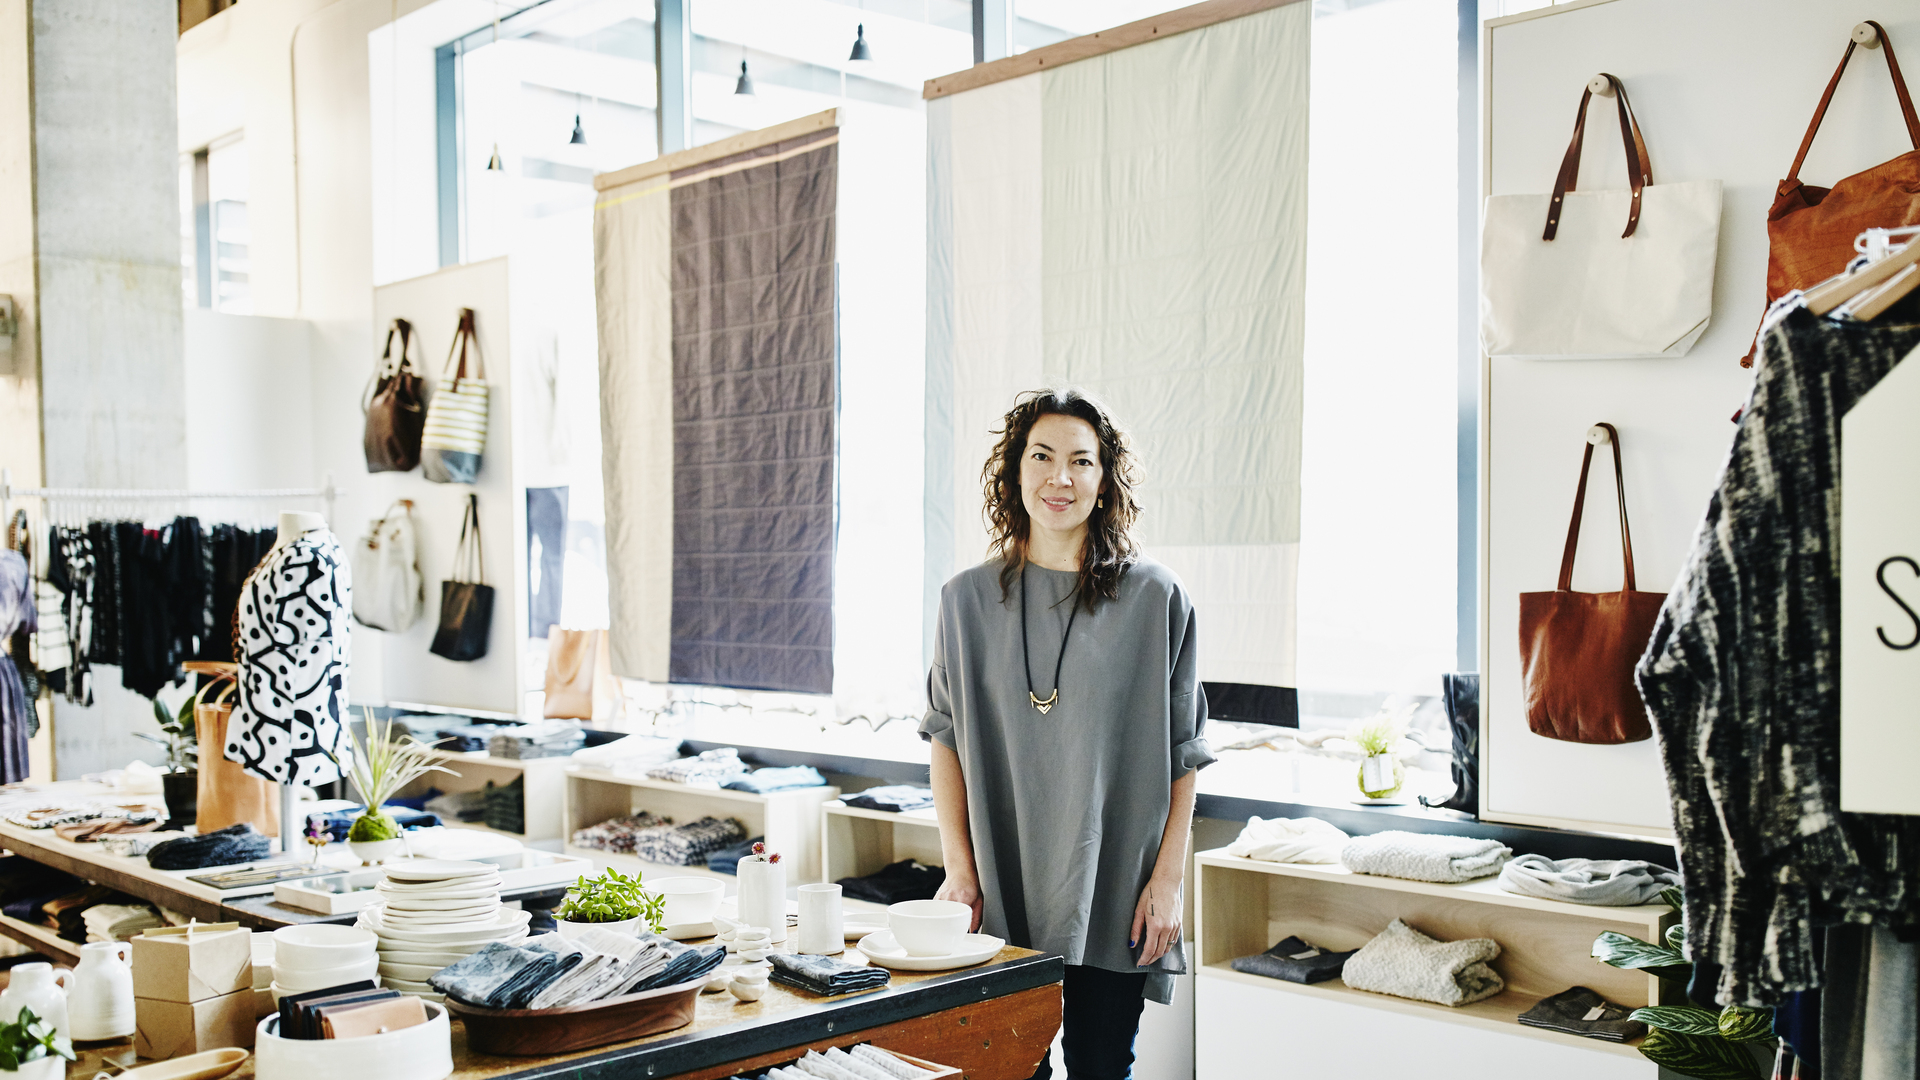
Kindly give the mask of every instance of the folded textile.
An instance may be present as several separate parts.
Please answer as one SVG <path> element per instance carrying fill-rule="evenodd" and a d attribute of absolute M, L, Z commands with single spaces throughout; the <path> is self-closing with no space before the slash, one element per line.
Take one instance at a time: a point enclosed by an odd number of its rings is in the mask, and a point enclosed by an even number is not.
<path fill-rule="evenodd" d="M 916 1080 L 934 1074 L 930 1072 L 911 1065 L 866 1043 L 861 1043 L 851 1047 L 849 1052 L 852 1056 L 875 1066 L 898 1080 Z"/>
<path fill-rule="evenodd" d="M 483 806 L 482 821 L 490 828 L 513 833 L 524 833 L 524 774 L 507 784 L 500 785 L 488 780 L 483 790 Z"/>
<path fill-rule="evenodd" d="M 531 967 L 497 991 L 493 1000 L 501 1003 L 490 1007 L 522 1009 L 530 1007 L 531 1003 L 543 990 L 559 981 L 583 964 L 587 957 L 586 951 L 554 932 L 528 938 L 520 947 L 524 949 L 550 954 L 556 959 L 552 966 L 536 974 Z"/>
<path fill-rule="evenodd" d="M 1678 872 L 1646 861 L 1570 859 L 1555 861 L 1534 853 L 1515 857 L 1501 869 L 1498 884 L 1505 891 L 1575 903 L 1608 906 L 1633 906 L 1655 902 L 1664 889 L 1680 887 Z"/>
<path fill-rule="evenodd" d="M 573 832 L 572 843 L 576 846 L 615 852 L 630 853 L 634 851 L 636 835 L 645 830 L 671 824 L 672 820 L 644 811 L 633 816 L 611 819 Z"/>
<path fill-rule="evenodd" d="M 343 809 L 308 815 L 307 822 L 309 829 L 317 825 L 332 842 L 344 842 L 348 837 L 352 824 L 365 810 L 361 805 Z M 382 805 L 382 812 L 402 830 L 440 826 L 442 820 L 433 813 L 397 805 L 390 802 Z"/>
<path fill-rule="evenodd" d="M 162 822 L 157 816 L 143 819 L 128 818 L 100 819 L 82 823 L 69 822 L 54 826 L 53 831 L 60 839 L 81 843 L 97 842 L 111 835 L 139 834 L 158 830 Z"/>
<path fill-rule="evenodd" d="M 664 826 L 638 831 L 634 836 L 634 854 L 644 860 L 676 866 L 696 865 L 702 862 L 709 853 L 736 843 L 745 838 L 746 829 L 737 820 L 706 817 L 698 821 L 678 826 Z"/>
<path fill-rule="evenodd" d="M 42 807 L 9 813 L 6 818 L 8 823 L 35 830 L 55 829 L 61 826 L 116 821 L 162 821 L 168 816 L 165 808 L 142 804 L 98 805 L 72 807 Z"/>
<path fill-rule="evenodd" d="M 1292 863 L 1333 864 L 1341 863 L 1341 850 L 1350 837 L 1332 824 L 1317 818 L 1283 818 L 1265 819 L 1251 816 L 1238 837 L 1228 849 L 1230 855 L 1264 861 Z"/>
<path fill-rule="evenodd" d="M 255 831 L 251 824 L 243 822 L 215 832 L 171 840 L 155 845 L 147 854 L 149 864 L 153 869 L 164 870 L 198 869 L 249 862 L 265 858 L 270 854 L 271 844 L 269 838 Z"/>
<path fill-rule="evenodd" d="M 1646 1036 L 1648 1030 L 1646 1024 L 1628 1018 L 1632 1010 L 1612 1003 L 1590 988 L 1577 986 L 1542 1000 L 1531 1009 L 1521 1014 L 1518 1019 L 1521 1024 L 1611 1042 L 1626 1042 Z"/>
<path fill-rule="evenodd" d="M 589 746 L 575 751 L 572 756 L 574 761 L 581 764 L 608 769 L 617 773 L 638 773 L 681 757 L 682 739 L 667 737 L 630 734 L 597 746 Z"/>
<path fill-rule="evenodd" d="M 724 962 L 726 955 L 726 946 L 717 943 L 700 946 L 689 946 L 659 937 L 656 943 L 668 953 L 670 958 L 664 967 L 655 974 L 636 985 L 626 988 L 623 993 L 634 993 L 676 985 L 701 979 Z"/>
<path fill-rule="evenodd" d="M 549 720 L 540 723 L 519 725 L 498 730 L 488 738 L 486 749 L 490 756 L 513 759 L 528 759 L 570 755 L 585 745 L 585 734 L 578 724 L 569 721 Z"/>
<path fill-rule="evenodd" d="M 792 1070 L 808 1080 L 867 1080 L 862 1075 L 814 1051 L 810 1050 L 793 1064 Z"/>
<path fill-rule="evenodd" d="M 1232 968 L 1237 971 L 1303 984 L 1326 981 L 1340 976 L 1343 966 L 1355 951 L 1331 952 L 1310 944 L 1298 937 L 1290 936 L 1277 943 L 1265 952 L 1236 958 L 1231 961 Z"/>
<path fill-rule="evenodd" d="M 849 806 L 887 812 L 902 812 L 920 809 L 933 805 L 933 796 L 930 788 L 911 785 L 888 785 L 867 789 L 853 795 L 843 797 L 843 802 Z"/>
<path fill-rule="evenodd" d="M 709 870 L 729 874 L 737 874 L 737 865 L 740 860 L 752 854 L 753 844 L 764 842 L 764 836 L 751 838 L 709 853 L 706 859 L 706 865 Z"/>
<path fill-rule="evenodd" d="M 1466 882 L 1497 873 L 1512 854 L 1510 849 L 1496 841 L 1454 836 L 1388 831 L 1351 839 L 1341 850 L 1341 862 L 1351 871 L 1407 879 L 1446 883 Z"/>
<path fill-rule="evenodd" d="M 549 950 L 513 946 L 496 941 L 428 977 L 429 983 L 438 991 L 473 1006 L 494 1009 L 514 1007 L 508 1004 L 522 988 L 534 987 L 527 995 L 529 999 L 551 979 L 562 958 Z"/>
<path fill-rule="evenodd" d="M 870 876 L 842 878 L 836 883 L 842 886 L 843 896 L 876 903 L 888 904 L 917 899 L 933 899 L 946 878 L 944 867 L 927 866 L 911 858 L 890 864 Z"/>
<path fill-rule="evenodd" d="M 1504 989 L 1504 981 L 1488 964 L 1502 952 L 1498 943 L 1485 937 L 1441 943 L 1394 919 L 1387 929 L 1347 958 L 1341 977 L 1352 988 L 1457 1007 L 1490 997 Z"/>
<path fill-rule="evenodd" d="M 570 972 L 551 982 L 534 997 L 527 1007 L 537 1009 L 561 1007 L 594 1001 L 606 996 L 621 982 L 621 967 L 640 954 L 647 947 L 637 938 L 595 927 L 587 927 L 573 938 L 572 944 L 582 952 L 584 960 Z"/>
<path fill-rule="evenodd" d="M 760 794 L 788 790 L 826 786 L 826 780 L 818 770 L 810 766 L 761 768 L 743 776 L 736 777 L 722 785 L 728 789 L 745 791 Z"/>
<path fill-rule="evenodd" d="M 153 907 L 143 904 L 125 904 L 101 903 L 85 909 L 80 915 L 88 943 L 124 940 L 148 928 L 163 926 L 167 924 Z"/>
<path fill-rule="evenodd" d="M 145 857 L 155 846 L 166 841 L 167 837 L 150 834 L 138 835 L 111 834 L 100 838 L 96 842 L 109 854 L 120 857 Z"/>
<path fill-rule="evenodd" d="M 726 747 L 707 751 L 694 756 L 681 758 L 649 769 L 646 774 L 650 778 L 679 782 L 699 786 L 715 787 L 749 772 L 749 767 L 739 759 L 737 748 Z"/>
<path fill-rule="evenodd" d="M 477 821 L 484 817 L 486 797 L 483 790 L 445 793 L 426 801 L 423 807 L 423 811 L 439 816 L 442 820 Z"/>
<path fill-rule="evenodd" d="M 830 1047 L 821 1056 L 829 1063 L 840 1068 L 858 1080 L 894 1080 L 892 1074 L 878 1068 L 872 1064 L 854 1057 L 838 1047 Z"/>
<path fill-rule="evenodd" d="M 836 995 L 886 984 L 891 977 L 886 969 L 875 966 L 856 966 L 824 956 L 777 954 L 767 957 L 774 967 L 770 976 L 772 980 L 822 995 Z"/>

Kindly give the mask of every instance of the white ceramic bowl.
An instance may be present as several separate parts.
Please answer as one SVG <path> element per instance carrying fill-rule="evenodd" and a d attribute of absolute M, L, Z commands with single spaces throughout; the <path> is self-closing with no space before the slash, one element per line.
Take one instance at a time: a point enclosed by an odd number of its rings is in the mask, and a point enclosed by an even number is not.
<path fill-rule="evenodd" d="M 954 901 L 932 900 L 913 900 L 890 905 L 887 910 L 889 926 L 895 939 L 908 954 L 918 956 L 946 956 L 959 948 L 969 928 L 971 909 L 968 905 Z"/>
<path fill-rule="evenodd" d="M 555 918 L 556 930 L 563 940 L 571 940 L 591 927 L 630 937 L 636 936 L 642 922 L 641 918 L 636 918 L 614 922 L 600 922 L 596 923 L 576 922 Z"/>
<path fill-rule="evenodd" d="M 665 898 L 663 920 L 667 926 L 710 922 L 717 912 L 724 890 L 724 884 L 720 879 L 688 876 L 667 878 L 648 883 L 644 887 L 645 891 Z"/>
<path fill-rule="evenodd" d="M 372 978 L 378 969 L 379 961 L 378 956 L 370 955 L 364 960 L 329 968 L 301 969 L 288 969 L 279 965 L 275 965 L 273 982 L 284 990 L 299 992 L 356 982 Z"/>
<path fill-rule="evenodd" d="M 314 970 L 333 968 L 362 961 L 371 957 L 378 939 L 371 931 L 358 927 L 316 923 L 284 927 L 273 931 L 273 961 L 277 971 Z"/>
<path fill-rule="evenodd" d="M 256 1028 L 255 1073 L 258 1080 L 442 1080 L 453 1072 L 449 1018 L 443 1005 L 427 1003 L 428 1023 L 390 1032 L 349 1039 L 327 1040 L 285 1040 L 277 1034 L 279 1019 L 277 1015 L 262 1020 Z"/>

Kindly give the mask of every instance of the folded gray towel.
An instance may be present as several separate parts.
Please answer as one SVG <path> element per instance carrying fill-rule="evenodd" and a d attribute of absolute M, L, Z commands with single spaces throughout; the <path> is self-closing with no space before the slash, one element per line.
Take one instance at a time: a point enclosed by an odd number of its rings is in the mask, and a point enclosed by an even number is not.
<path fill-rule="evenodd" d="M 1511 850 L 1495 841 L 1455 836 L 1388 831 L 1353 838 L 1341 850 L 1341 861 L 1351 871 L 1399 878 L 1444 883 L 1465 882 L 1497 873 L 1512 854 Z"/>
<path fill-rule="evenodd" d="M 1504 989 L 1504 981 L 1487 963 L 1501 954 L 1499 943 L 1485 938 L 1443 942 L 1432 939 L 1395 919 L 1388 928 L 1347 959 L 1341 977 L 1350 988 L 1455 1006 L 1490 998 Z"/>
<path fill-rule="evenodd" d="M 1503 890 L 1519 894 L 1583 904 L 1609 906 L 1633 906 L 1655 902 L 1664 889 L 1681 885 L 1678 872 L 1646 861 L 1570 859 L 1555 861 L 1534 853 L 1516 857 L 1500 871 L 1499 885 Z"/>

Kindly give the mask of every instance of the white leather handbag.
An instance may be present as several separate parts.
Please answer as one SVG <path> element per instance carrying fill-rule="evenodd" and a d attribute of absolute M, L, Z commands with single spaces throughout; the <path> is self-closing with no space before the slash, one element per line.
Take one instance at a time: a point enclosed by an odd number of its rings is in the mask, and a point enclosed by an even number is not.
<path fill-rule="evenodd" d="M 1591 85 L 1583 96 L 1573 136 L 1551 194 L 1489 196 L 1484 209 L 1481 249 L 1481 343 L 1488 356 L 1545 359 L 1683 357 L 1709 324 L 1721 209 L 1721 184 L 1718 180 L 1655 185 L 1645 142 L 1621 81 L 1604 74 L 1614 92 L 1630 176 L 1630 190 L 1575 192 Z"/>
<path fill-rule="evenodd" d="M 399 500 L 384 517 L 371 521 L 367 531 L 354 546 L 351 560 L 353 617 L 365 626 L 390 631 L 404 631 L 421 616 L 424 606 L 423 578 L 418 568 L 416 539 L 410 500 Z"/>

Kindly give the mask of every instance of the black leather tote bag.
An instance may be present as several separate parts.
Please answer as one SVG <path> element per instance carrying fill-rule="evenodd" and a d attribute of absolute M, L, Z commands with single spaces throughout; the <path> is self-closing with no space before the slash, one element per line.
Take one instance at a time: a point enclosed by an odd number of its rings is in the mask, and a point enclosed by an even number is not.
<path fill-rule="evenodd" d="M 450 580 L 443 581 L 439 621 L 430 652 L 454 661 L 473 661 L 486 655 L 494 600 L 494 589 L 484 583 L 484 569 L 476 495 L 469 494 Z"/>

